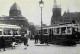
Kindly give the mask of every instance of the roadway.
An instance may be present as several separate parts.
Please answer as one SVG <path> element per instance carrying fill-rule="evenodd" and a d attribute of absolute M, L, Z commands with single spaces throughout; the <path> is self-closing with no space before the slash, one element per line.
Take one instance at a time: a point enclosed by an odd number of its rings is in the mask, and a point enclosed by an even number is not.
<path fill-rule="evenodd" d="M 80 45 L 79 44 L 74 46 L 62 46 L 49 44 L 48 46 L 44 44 L 41 44 L 37 43 L 39 44 L 34 44 L 34 40 L 29 40 L 29 44 L 28 42 L 29 46 L 28 45 L 27 49 L 24 49 L 24 44 L 22 42 L 20 46 L 20 44 L 15 46 L 17 47 L 14 49 L 13 50 L 10 46 L 10 48 L 6 48 L 6 51 L 1 50 L 0 53 L 1 54 L 80 54 Z"/>

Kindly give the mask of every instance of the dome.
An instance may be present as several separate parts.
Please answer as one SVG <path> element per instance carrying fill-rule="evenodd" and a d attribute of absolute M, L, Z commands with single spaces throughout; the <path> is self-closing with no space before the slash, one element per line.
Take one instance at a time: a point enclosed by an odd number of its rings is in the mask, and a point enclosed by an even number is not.
<path fill-rule="evenodd" d="M 21 12 L 20 7 L 16 4 L 18 3 L 14 3 L 11 7 L 9 12 L 9 16 L 21 16 Z"/>
<path fill-rule="evenodd" d="M 18 3 L 15 3 L 11 6 L 10 10 L 20 10 L 20 7 L 16 4 Z"/>

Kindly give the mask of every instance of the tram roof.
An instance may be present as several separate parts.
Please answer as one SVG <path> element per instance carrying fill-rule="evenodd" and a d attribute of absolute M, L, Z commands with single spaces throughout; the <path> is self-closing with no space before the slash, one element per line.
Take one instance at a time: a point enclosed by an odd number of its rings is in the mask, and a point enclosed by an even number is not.
<path fill-rule="evenodd" d="M 9 28 L 21 28 L 21 27 L 16 25 L 4 24 L 0 24 L 0 27 Z"/>
<path fill-rule="evenodd" d="M 64 24 L 62 25 L 52 25 L 44 27 L 43 26 L 44 29 L 51 28 L 55 28 L 66 27 L 75 27 L 80 25 L 76 24 Z M 41 29 L 41 28 L 40 26 L 37 30 Z"/>
<path fill-rule="evenodd" d="M 60 25 L 52 25 L 47 27 L 53 28 L 54 26 L 54 28 L 61 27 L 71 27 L 80 26 L 77 24 L 64 24 Z"/>

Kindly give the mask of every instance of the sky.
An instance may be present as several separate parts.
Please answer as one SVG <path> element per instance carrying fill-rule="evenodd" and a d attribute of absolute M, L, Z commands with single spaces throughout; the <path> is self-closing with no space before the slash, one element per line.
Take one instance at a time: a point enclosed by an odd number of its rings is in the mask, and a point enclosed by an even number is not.
<path fill-rule="evenodd" d="M 41 23 L 41 10 L 39 6 L 39 1 L 41 0 L 0 0 L 0 16 L 5 15 L 5 16 L 9 16 L 9 12 L 10 8 L 13 4 L 14 3 L 16 2 L 18 5 L 18 7 L 19 5 L 23 16 L 27 18 L 25 19 L 28 19 L 29 22 L 33 22 L 35 26 L 36 25 L 40 25 Z M 75 11 L 80 12 L 80 0 L 56 0 L 58 5 L 62 4 L 61 5 L 62 10 L 62 14 L 69 9 L 70 12 L 77 12 Z M 54 4 L 54 0 L 43 0 L 44 2 L 44 6 L 42 12 L 42 16 L 43 24 L 50 25 L 50 23 L 52 15 L 52 9 Z"/>

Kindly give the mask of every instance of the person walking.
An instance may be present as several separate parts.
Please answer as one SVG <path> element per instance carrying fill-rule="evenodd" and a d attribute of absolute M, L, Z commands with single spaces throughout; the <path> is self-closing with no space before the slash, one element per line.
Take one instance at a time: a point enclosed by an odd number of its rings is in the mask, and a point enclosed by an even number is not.
<path fill-rule="evenodd" d="M 5 48 L 6 46 L 4 36 L 2 36 L 1 39 L 0 43 L 1 41 L 1 49 L 2 47 L 5 52 Z"/>
<path fill-rule="evenodd" d="M 39 37 L 37 33 L 35 36 L 35 44 L 38 43 L 38 42 Z"/>
<path fill-rule="evenodd" d="M 12 49 L 16 48 L 15 47 L 15 42 L 16 44 L 15 40 L 15 36 L 13 34 L 12 41 Z"/>
<path fill-rule="evenodd" d="M 44 39 L 45 44 L 47 44 L 48 46 L 49 42 L 49 37 L 47 36 L 45 36 L 45 41 Z"/>
<path fill-rule="evenodd" d="M 27 49 L 27 46 L 29 46 L 28 43 L 28 37 L 25 33 L 24 36 L 24 40 L 23 38 L 24 42 L 24 47 L 25 45 L 24 49 Z"/>

